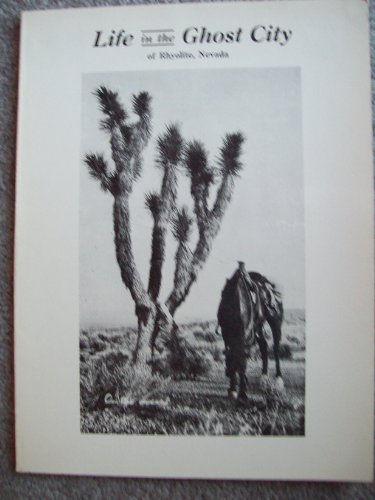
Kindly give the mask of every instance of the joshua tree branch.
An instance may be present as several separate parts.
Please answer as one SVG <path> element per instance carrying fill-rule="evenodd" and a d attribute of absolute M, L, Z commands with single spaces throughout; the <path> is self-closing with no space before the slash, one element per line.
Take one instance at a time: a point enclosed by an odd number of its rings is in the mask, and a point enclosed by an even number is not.
<path fill-rule="evenodd" d="M 175 257 L 174 290 L 183 290 L 188 286 L 189 270 L 191 266 L 192 254 L 188 244 L 191 233 L 193 218 L 190 216 L 186 207 L 182 207 L 182 209 L 177 211 L 177 213 L 172 220 L 172 233 L 178 244 Z M 173 301 L 167 301 L 167 307 L 173 317 L 175 309 L 172 305 Z"/>
<path fill-rule="evenodd" d="M 181 158 L 183 143 L 178 127 L 175 125 L 169 125 L 165 133 L 158 138 L 158 151 L 157 164 L 163 171 L 163 175 L 161 187 L 159 195 L 146 196 L 146 204 L 153 216 L 154 221 L 152 237 L 152 252 L 151 257 L 148 290 L 152 300 L 156 301 L 159 295 L 160 291 L 162 275 L 162 269 L 165 258 L 165 241 L 169 223 L 175 205 L 177 193 L 177 179 L 176 170 Z"/>
<path fill-rule="evenodd" d="M 156 193 L 148 193 L 146 196 L 146 206 L 151 213 L 154 221 L 152 233 L 151 254 L 151 260 L 148 287 L 148 291 L 153 301 L 156 301 L 160 290 L 162 274 L 161 273 L 161 269 L 165 254 L 165 232 L 161 222 L 160 211 L 161 213 L 161 197 Z"/>
<path fill-rule="evenodd" d="M 143 309 L 150 309 L 150 299 L 145 289 L 137 269 L 132 249 L 132 243 L 130 227 L 129 201 L 127 196 L 116 196 L 114 201 L 113 214 L 115 240 L 116 256 L 120 269 L 122 280 L 125 285 L 129 290 L 138 310 Z"/>
<path fill-rule="evenodd" d="M 185 165 L 187 173 L 190 178 L 190 189 L 194 204 L 194 209 L 199 233 L 204 232 L 207 223 L 208 209 L 208 200 L 210 187 L 213 182 L 213 170 L 208 164 L 208 155 L 202 143 L 198 141 L 192 141 L 187 145 L 184 157 Z"/>
<path fill-rule="evenodd" d="M 84 159 L 84 161 L 88 167 L 89 173 L 91 177 L 99 181 L 102 191 L 108 191 L 114 194 L 114 191 L 116 176 L 113 174 L 108 173 L 108 167 L 107 163 L 104 159 L 103 155 L 97 154 L 87 154 Z"/>

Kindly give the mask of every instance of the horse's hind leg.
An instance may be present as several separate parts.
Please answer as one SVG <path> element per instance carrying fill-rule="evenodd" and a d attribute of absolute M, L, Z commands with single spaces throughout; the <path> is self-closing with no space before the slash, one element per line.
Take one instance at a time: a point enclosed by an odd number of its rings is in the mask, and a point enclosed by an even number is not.
<path fill-rule="evenodd" d="M 258 344 L 262 359 L 262 374 L 260 380 L 260 386 L 264 391 L 268 387 L 269 383 L 268 374 L 268 344 L 264 334 L 263 326 L 259 326 L 256 332 L 256 339 Z"/>
<path fill-rule="evenodd" d="M 263 328 L 262 326 L 257 329 L 256 334 L 256 339 L 259 346 L 260 351 L 262 359 L 262 375 L 267 375 L 268 371 L 268 344 L 263 332 Z"/>
<path fill-rule="evenodd" d="M 281 336 L 281 322 L 276 319 L 272 318 L 273 319 L 268 321 L 272 330 L 274 346 L 273 346 L 275 362 L 276 366 L 276 381 L 278 386 L 283 387 L 283 382 L 281 370 L 280 365 L 280 356 L 279 356 Z"/>

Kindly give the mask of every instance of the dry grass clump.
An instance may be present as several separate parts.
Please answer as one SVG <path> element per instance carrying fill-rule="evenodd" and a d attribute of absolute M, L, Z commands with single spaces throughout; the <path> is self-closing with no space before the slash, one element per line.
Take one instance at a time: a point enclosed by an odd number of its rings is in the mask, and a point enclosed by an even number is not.
<path fill-rule="evenodd" d="M 124 406 L 136 405 L 154 397 L 165 390 L 169 380 L 157 374 L 151 374 L 150 370 L 133 366 L 130 362 L 131 358 L 131 354 L 125 350 L 107 350 L 81 364 L 81 383 L 80 387 L 81 403 L 82 410 L 102 409 L 111 404 L 120 404 Z"/>
<path fill-rule="evenodd" d="M 200 377 L 207 376 L 212 369 L 213 361 L 211 354 L 191 343 L 188 338 L 176 329 L 172 334 L 170 338 L 165 342 L 164 347 L 155 357 L 153 368 L 155 372 L 167 377 L 171 377 L 176 380 L 194 380 Z"/>

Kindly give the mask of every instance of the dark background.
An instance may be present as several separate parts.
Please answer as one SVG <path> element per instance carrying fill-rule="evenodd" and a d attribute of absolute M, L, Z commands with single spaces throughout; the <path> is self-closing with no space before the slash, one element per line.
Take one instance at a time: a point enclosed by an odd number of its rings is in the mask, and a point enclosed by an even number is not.
<path fill-rule="evenodd" d="M 232 481 L 125 479 L 86 477 L 47 476 L 15 473 L 14 431 L 13 336 L 13 257 L 15 182 L 15 158 L 20 12 L 24 10 L 70 7 L 134 4 L 169 3 L 184 3 L 184 1 L 136 0 L 119 1 L 113 0 L 0 0 L 0 499 L 33 499 L 96 498 L 101 499 L 132 498 L 136 499 L 159 498 L 194 499 L 251 498 L 272 500 L 277 499 L 342 499 L 353 498 L 360 499 L 375 498 L 375 484 L 343 483 Z M 370 0 L 370 7 L 373 112 L 374 108 L 375 24 L 375 0 Z"/>

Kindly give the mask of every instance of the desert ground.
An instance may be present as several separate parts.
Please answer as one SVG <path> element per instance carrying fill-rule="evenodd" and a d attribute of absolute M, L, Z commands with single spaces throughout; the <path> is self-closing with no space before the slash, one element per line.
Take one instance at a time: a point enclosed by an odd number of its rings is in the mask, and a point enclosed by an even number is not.
<path fill-rule="evenodd" d="M 135 343 L 136 333 L 135 328 L 93 328 L 80 331 L 81 411 L 81 433 L 165 434 L 172 435 L 275 435 L 282 436 L 305 435 L 304 408 L 305 380 L 305 315 L 303 310 L 288 310 L 285 314 L 282 343 L 280 351 L 284 388 L 280 388 L 275 382 L 275 371 L 272 348 L 272 338 L 268 332 L 269 356 L 269 377 L 261 380 L 261 362 L 257 346 L 251 348 L 247 364 L 248 402 L 240 404 L 228 397 L 228 383 L 225 373 L 224 344 L 221 336 L 215 333 L 216 321 L 192 322 L 180 326 L 178 336 L 172 341 L 159 338 L 153 375 L 146 375 L 134 369 L 130 362 L 132 349 Z"/>

